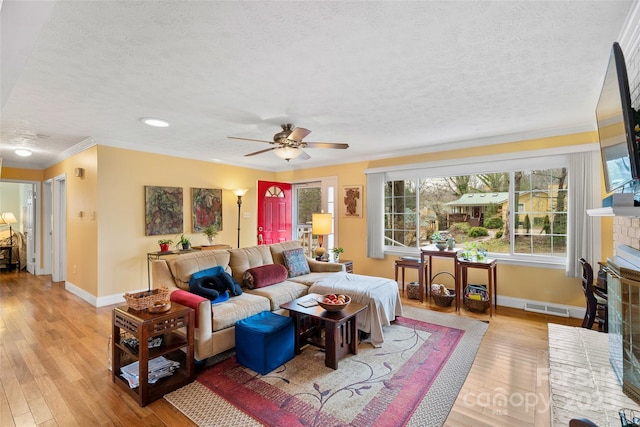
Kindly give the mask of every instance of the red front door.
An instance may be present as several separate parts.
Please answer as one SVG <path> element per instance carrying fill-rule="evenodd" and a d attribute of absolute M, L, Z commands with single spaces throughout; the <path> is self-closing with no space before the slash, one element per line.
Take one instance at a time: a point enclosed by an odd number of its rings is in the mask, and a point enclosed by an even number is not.
<path fill-rule="evenodd" d="M 261 181 L 258 181 L 258 244 L 271 244 L 291 240 L 292 232 L 292 227 L 291 214 L 292 210 L 291 201 L 291 193 L 292 185 L 288 183 Z"/>

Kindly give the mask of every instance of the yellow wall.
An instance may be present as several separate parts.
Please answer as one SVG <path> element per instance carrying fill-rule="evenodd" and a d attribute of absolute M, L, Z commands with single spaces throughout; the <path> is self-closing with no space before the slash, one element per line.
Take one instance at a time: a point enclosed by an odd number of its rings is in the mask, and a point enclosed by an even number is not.
<path fill-rule="evenodd" d="M 250 169 L 128 150 L 98 146 L 98 166 L 99 172 L 97 198 L 98 234 L 98 297 L 142 289 L 147 287 L 147 268 L 146 253 L 159 250 L 158 239 L 164 237 L 176 240 L 177 235 L 161 236 L 145 236 L 145 215 L 144 186 L 170 186 L 183 188 L 184 223 L 185 234 L 190 237 L 193 245 L 207 244 L 206 236 L 202 233 L 192 233 L 191 207 L 191 188 L 206 188 L 223 189 L 223 228 L 215 239 L 216 243 L 224 243 L 237 247 L 237 198 L 230 190 L 240 188 L 250 189 L 243 199 L 242 212 L 249 212 L 250 218 L 241 218 L 241 246 L 256 245 L 256 185 L 258 180 L 273 180 L 274 173 Z"/>

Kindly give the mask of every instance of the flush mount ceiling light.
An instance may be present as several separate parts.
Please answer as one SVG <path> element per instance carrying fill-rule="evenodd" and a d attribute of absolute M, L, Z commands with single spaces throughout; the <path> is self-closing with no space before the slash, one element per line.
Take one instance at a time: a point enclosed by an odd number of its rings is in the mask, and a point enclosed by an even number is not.
<path fill-rule="evenodd" d="M 32 155 L 32 153 L 30 150 L 26 149 L 17 149 L 13 152 L 17 155 L 23 157 L 27 157 Z"/>
<path fill-rule="evenodd" d="M 139 119 L 141 122 L 147 125 L 155 127 L 167 127 L 171 126 L 171 123 L 165 120 L 156 118 L 147 117 Z"/>

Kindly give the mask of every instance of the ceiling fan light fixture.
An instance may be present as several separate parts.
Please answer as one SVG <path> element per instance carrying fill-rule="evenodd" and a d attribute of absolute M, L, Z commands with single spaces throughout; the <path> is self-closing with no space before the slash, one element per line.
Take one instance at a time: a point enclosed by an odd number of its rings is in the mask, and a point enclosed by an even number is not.
<path fill-rule="evenodd" d="M 274 152 L 278 157 L 287 161 L 294 159 L 300 156 L 303 152 L 301 149 L 293 147 L 287 146 L 275 149 Z"/>

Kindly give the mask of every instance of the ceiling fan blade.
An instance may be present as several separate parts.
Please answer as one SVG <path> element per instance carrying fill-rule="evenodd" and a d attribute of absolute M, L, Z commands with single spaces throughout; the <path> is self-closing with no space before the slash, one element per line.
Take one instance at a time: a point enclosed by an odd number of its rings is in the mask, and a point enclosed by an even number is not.
<path fill-rule="evenodd" d="M 312 157 L 305 152 L 303 151 L 302 150 L 302 154 L 298 156 L 298 159 L 303 160 L 307 160 L 311 158 Z"/>
<path fill-rule="evenodd" d="M 244 155 L 245 157 L 250 156 L 252 156 L 267 152 L 278 149 L 280 147 L 274 147 L 270 148 L 247 154 Z"/>
<path fill-rule="evenodd" d="M 296 127 L 287 138 L 288 139 L 294 141 L 299 142 L 311 132 L 310 130 L 304 128 Z"/>
<path fill-rule="evenodd" d="M 275 144 L 275 142 L 271 141 L 262 140 L 243 138 L 239 137 L 235 137 L 229 136 L 228 139 L 232 139 L 246 141 L 263 142 L 271 144 Z"/>
<path fill-rule="evenodd" d="M 311 148 L 319 148 L 340 149 L 345 149 L 349 148 L 349 145 L 345 143 L 339 143 L 317 142 L 305 142 L 302 144 L 306 147 Z"/>

